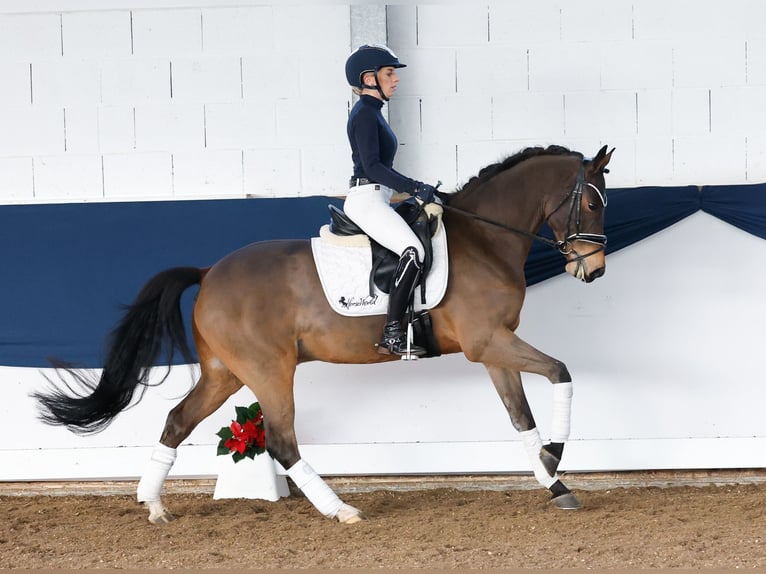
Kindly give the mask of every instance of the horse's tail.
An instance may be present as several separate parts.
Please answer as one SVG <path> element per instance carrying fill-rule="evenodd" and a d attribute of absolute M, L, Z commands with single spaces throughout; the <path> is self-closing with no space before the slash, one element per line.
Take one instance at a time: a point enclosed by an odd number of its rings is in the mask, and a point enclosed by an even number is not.
<path fill-rule="evenodd" d="M 66 371 L 82 388 L 79 392 L 66 383 L 71 395 L 53 388 L 48 394 L 35 392 L 32 396 L 39 402 L 41 410 L 40 419 L 46 423 L 65 426 L 74 432 L 84 434 L 96 433 L 106 428 L 117 415 L 131 404 L 136 389 L 140 386 L 138 401 L 142 398 L 147 386 L 150 372 L 163 351 L 167 358 L 168 371 L 159 383 L 167 379 L 175 350 L 180 351 L 187 363 L 195 362 L 186 337 L 180 303 L 183 292 L 190 286 L 201 283 L 204 271 L 194 267 L 178 267 L 161 272 L 147 282 L 110 336 L 108 354 L 100 378 L 60 361 L 50 360 L 57 371 Z"/>

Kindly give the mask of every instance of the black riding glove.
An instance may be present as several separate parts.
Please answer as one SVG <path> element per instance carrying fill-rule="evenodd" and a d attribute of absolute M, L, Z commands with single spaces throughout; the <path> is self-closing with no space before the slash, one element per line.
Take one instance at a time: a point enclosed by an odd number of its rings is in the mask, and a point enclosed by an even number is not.
<path fill-rule="evenodd" d="M 421 200 L 424 204 L 433 203 L 436 190 L 434 186 L 424 183 L 418 182 L 413 193 L 414 197 Z"/>

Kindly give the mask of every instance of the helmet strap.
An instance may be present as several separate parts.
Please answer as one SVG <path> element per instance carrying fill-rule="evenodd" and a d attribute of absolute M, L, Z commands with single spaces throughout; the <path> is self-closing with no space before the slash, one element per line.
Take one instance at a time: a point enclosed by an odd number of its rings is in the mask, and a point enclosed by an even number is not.
<path fill-rule="evenodd" d="M 375 84 L 374 86 L 370 86 L 366 84 L 362 84 L 365 89 L 373 89 L 377 90 L 381 97 L 383 101 L 388 102 L 389 98 L 385 95 L 381 88 L 379 84 L 378 77 L 378 72 L 377 69 L 374 73 Z"/>

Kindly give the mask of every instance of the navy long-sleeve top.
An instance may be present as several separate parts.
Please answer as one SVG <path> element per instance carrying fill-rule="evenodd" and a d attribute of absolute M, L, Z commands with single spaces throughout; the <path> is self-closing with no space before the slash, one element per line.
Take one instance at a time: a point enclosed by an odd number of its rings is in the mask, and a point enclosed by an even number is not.
<path fill-rule="evenodd" d="M 418 182 L 399 173 L 392 167 L 398 144 L 397 138 L 381 113 L 383 102 L 373 96 L 362 95 L 350 112 L 347 127 L 347 132 L 352 151 L 353 171 L 353 178 L 365 178 L 393 189 L 399 192 L 412 193 Z"/>

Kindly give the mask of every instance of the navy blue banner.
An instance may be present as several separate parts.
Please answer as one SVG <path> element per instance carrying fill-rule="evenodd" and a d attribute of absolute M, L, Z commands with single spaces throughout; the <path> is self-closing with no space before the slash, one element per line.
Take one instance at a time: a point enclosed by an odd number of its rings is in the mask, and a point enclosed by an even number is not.
<path fill-rule="evenodd" d="M 116 324 L 126 304 L 130 303 L 147 280 L 162 269 L 178 266 L 209 266 L 228 253 L 248 243 L 269 239 L 313 237 L 328 220 L 327 204 L 341 205 L 341 200 L 327 197 L 302 198 L 0 206 L 0 263 L 3 269 L 0 284 L 0 366 L 46 367 L 50 356 L 88 367 L 100 367 L 105 337 Z M 714 187 L 653 187 L 610 190 L 606 215 L 607 253 L 622 249 L 686 217 L 700 209 L 766 240 L 766 185 Z M 526 269 L 529 286 L 563 272 L 564 260 L 558 252 L 541 243 L 534 244 Z M 190 289 L 184 300 L 187 323 L 195 291 Z"/>

